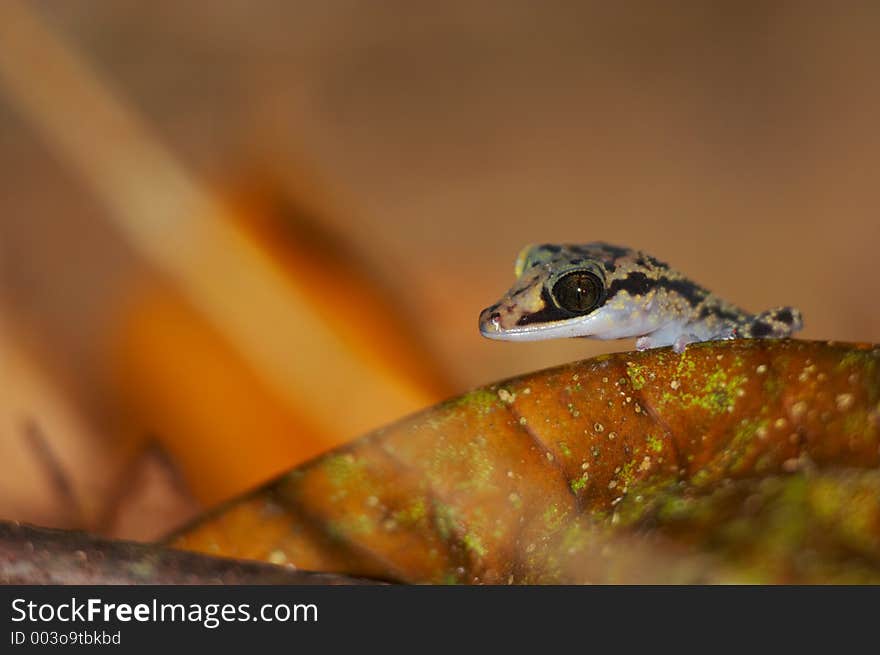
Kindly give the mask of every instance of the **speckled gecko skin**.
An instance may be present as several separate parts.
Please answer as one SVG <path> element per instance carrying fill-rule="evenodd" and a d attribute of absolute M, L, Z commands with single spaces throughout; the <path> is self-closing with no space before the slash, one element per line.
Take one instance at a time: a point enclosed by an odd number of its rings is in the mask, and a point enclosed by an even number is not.
<path fill-rule="evenodd" d="M 493 339 L 526 341 L 565 337 L 586 337 L 609 339 L 638 337 L 636 347 L 640 350 L 672 345 L 679 354 L 692 342 L 740 338 L 786 338 L 803 327 L 801 313 L 793 307 L 782 307 L 752 314 L 718 297 L 659 260 L 643 252 L 598 242 L 580 245 L 566 244 L 529 245 L 520 252 L 515 266 L 516 284 L 496 303 L 482 311 L 479 322 L 482 335 Z"/>

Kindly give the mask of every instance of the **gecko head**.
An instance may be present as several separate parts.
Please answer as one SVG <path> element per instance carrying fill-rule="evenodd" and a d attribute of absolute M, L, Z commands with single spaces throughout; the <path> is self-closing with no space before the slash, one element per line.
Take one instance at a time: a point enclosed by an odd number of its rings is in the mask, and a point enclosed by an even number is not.
<path fill-rule="evenodd" d="M 522 249 L 517 259 L 515 268 L 516 282 L 498 302 L 482 311 L 479 321 L 481 335 L 494 339 L 524 341 L 563 337 L 599 336 L 614 329 L 619 319 L 615 310 L 605 307 L 609 294 L 609 279 L 614 276 L 616 261 L 631 254 L 631 250 L 600 243 L 582 245 L 531 245 Z"/>

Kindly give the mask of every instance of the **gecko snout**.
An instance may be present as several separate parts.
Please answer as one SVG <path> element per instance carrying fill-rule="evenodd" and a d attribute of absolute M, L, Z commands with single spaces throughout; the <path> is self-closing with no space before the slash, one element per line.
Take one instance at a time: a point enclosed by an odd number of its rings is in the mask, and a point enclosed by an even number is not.
<path fill-rule="evenodd" d="M 498 305 L 496 304 L 483 310 L 480 315 L 479 322 L 480 332 L 484 334 L 489 334 L 496 333 L 500 330 L 501 314 L 498 310 Z"/>

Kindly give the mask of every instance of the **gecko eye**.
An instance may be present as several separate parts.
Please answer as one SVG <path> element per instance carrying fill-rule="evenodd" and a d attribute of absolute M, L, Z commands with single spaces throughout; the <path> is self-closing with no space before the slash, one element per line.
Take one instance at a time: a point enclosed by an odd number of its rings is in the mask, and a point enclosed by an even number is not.
<path fill-rule="evenodd" d="M 603 299 L 604 285 L 597 275 L 583 271 L 574 271 L 563 276 L 554 284 L 551 294 L 555 302 L 561 309 L 576 314 L 585 314 L 590 312 L 600 305 Z"/>

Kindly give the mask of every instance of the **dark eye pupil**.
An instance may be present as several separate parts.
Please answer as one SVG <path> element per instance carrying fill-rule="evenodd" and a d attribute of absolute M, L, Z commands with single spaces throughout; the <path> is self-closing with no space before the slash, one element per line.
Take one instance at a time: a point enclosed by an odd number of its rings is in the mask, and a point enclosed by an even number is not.
<path fill-rule="evenodd" d="M 559 279 L 553 287 L 552 294 L 556 302 L 562 309 L 574 313 L 586 313 L 591 311 L 599 305 L 602 293 L 602 283 L 595 274 L 584 272 L 573 272 L 565 275 Z"/>

